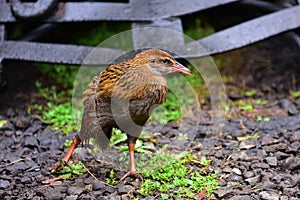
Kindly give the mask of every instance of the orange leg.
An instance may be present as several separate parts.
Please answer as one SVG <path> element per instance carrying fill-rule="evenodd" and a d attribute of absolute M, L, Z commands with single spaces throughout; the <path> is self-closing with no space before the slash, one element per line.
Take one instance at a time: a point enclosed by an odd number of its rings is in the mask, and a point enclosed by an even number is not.
<path fill-rule="evenodd" d="M 73 140 L 71 145 L 64 158 L 63 157 L 63 162 L 66 163 L 68 163 L 73 153 L 76 148 L 81 142 L 81 141 L 78 135 L 76 135 Z"/>
<path fill-rule="evenodd" d="M 136 169 L 134 159 L 134 151 L 135 141 L 133 142 L 129 142 L 128 147 L 129 147 L 130 159 L 129 171 L 119 180 L 121 181 L 125 180 L 125 178 L 129 177 L 133 177 L 138 178 L 143 181 L 143 179 L 141 175 L 136 172 Z"/>

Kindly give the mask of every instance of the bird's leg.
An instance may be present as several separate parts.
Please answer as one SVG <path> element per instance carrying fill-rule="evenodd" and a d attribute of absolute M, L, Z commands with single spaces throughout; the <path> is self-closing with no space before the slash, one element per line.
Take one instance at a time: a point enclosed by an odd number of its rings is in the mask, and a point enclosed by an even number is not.
<path fill-rule="evenodd" d="M 81 140 L 77 134 L 73 139 L 72 143 L 65 156 L 62 161 L 64 163 L 62 164 L 67 164 L 69 161 L 73 153 L 76 148 L 81 142 Z M 62 166 L 61 167 L 61 163 L 57 163 L 54 168 L 50 169 L 53 170 L 57 171 L 60 170 Z"/>
<path fill-rule="evenodd" d="M 140 179 L 142 182 L 143 180 L 143 179 L 141 175 L 136 172 L 136 169 L 134 159 L 134 151 L 135 143 L 137 138 L 129 137 L 128 139 L 128 143 L 130 158 L 129 171 L 119 180 L 122 181 L 126 178 L 129 177 L 134 177 Z"/>

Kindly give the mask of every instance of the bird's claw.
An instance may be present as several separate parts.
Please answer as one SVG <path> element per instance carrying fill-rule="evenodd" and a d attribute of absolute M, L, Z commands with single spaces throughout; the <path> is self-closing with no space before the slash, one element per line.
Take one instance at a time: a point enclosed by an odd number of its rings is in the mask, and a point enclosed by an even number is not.
<path fill-rule="evenodd" d="M 59 161 L 59 162 L 54 165 L 54 166 L 49 168 L 50 171 L 53 172 L 57 172 L 61 171 L 64 167 L 65 165 L 69 165 L 68 164 L 66 161 L 62 160 Z"/>
<path fill-rule="evenodd" d="M 128 177 L 132 177 L 140 179 L 142 181 L 143 181 L 143 177 L 141 175 L 134 171 L 129 171 L 120 179 L 119 183 L 120 182 L 124 180 Z"/>

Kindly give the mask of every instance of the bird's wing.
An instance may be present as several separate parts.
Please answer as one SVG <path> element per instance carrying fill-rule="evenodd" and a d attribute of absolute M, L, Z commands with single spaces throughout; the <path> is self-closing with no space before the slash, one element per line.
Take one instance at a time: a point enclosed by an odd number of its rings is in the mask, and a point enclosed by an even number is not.
<path fill-rule="evenodd" d="M 111 129 L 104 129 L 104 126 L 98 118 L 97 109 L 97 100 L 96 98 L 97 90 L 100 80 L 101 74 L 95 76 L 89 84 L 86 90 L 84 91 L 83 96 L 83 101 L 84 109 L 82 118 L 81 129 L 79 133 L 79 136 L 81 140 L 88 143 L 90 138 L 94 138 L 96 140 L 95 144 L 99 145 L 102 148 L 107 148 L 109 143 L 109 138 L 111 134 Z"/>

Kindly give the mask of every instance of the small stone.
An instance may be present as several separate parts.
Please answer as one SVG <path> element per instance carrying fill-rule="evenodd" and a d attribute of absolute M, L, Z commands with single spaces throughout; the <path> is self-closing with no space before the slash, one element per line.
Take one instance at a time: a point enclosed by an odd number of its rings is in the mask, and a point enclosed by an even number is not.
<path fill-rule="evenodd" d="M 29 118 L 27 117 L 21 116 L 17 118 L 15 122 L 15 126 L 20 129 L 24 129 L 28 127 L 29 125 Z"/>
<path fill-rule="evenodd" d="M 282 163 L 281 166 L 284 168 L 290 168 L 290 167 L 294 162 L 294 157 L 290 157 L 286 158 Z"/>
<path fill-rule="evenodd" d="M 267 191 L 263 191 L 259 193 L 260 198 L 264 200 L 279 200 L 279 195 L 273 192 Z"/>
<path fill-rule="evenodd" d="M 288 114 L 293 115 L 295 115 L 299 113 L 298 109 L 297 108 L 293 103 L 289 108 L 288 110 Z"/>
<path fill-rule="evenodd" d="M 84 190 L 84 188 L 80 187 L 74 187 L 72 186 L 68 188 L 68 194 L 71 195 L 80 195 Z"/>
<path fill-rule="evenodd" d="M 274 176 L 271 180 L 276 182 L 277 183 L 278 183 L 284 178 L 280 175 L 278 174 Z"/>
<path fill-rule="evenodd" d="M 245 178 L 249 178 L 254 176 L 255 175 L 253 171 L 247 171 L 243 173 L 243 175 Z"/>
<path fill-rule="evenodd" d="M 25 142 L 25 146 L 30 148 L 33 147 L 37 147 L 38 145 L 38 143 L 36 139 L 32 137 L 26 137 Z"/>
<path fill-rule="evenodd" d="M 287 196 L 282 196 L 281 195 L 280 200 L 289 200 L 289 197 Z"/>
<path fill-rule="evenodd" d="M 243 160 L 247 157 L 248 157 L 247 153 L 243 151 L 240 152 L 231 154 L 231 159 L 235 161 L 238 160 Z"/>
<path fill-rule="evenodd" d="M 242 177 L 238 175 L 234 174 L 232 174 L 225 180 L 230 181 L 232 181 L 237 182 L 242 180 Z"/>
<path fill-rule="evenodd" d="M 261 143 L 263 146 L 273 144 L 275 144 L 279 142 L 279 140 L 274 138 L 269 135 L 265 135 L 263 138 L 262 136 Z"/>
<path fill-rule="evenodd" d="M 236 195 L 232 197 L 227 200 L 251 200 L 252 199 L 251 196 L 245 195 Z"/>
<path fill-rule="evenodd" d="M 266 159 L 267 163 L 271 166 L 277 166 L 277 158 L 275 157 L 266 157 Z"/>
<path fill-rule="evenodd" d="M 276 189 L 277 188 L 277 184 L 272 183 L 274 182 L 268 181 L 264 181 L 263 183 L 262 181 L 261 187 L 267 190 L 270 189 Z"/>
<path fill-rule="evenodd" d="M 290 138 L 290 142 L 292 142 L 299 141 L 300 143 L 300 131 L 295 131 L 297 132 L 294 132 Z"/>
<path fill-rule="evenodd" d="M 89 185 L 85 185 L 85 191 L 92 191 L 93 189 L 93 185 L 91 184 L 87 184 Z"/>
<path fill-rule="evenodd" d="M 288 110 L 292 104 L 292 102 L 288 99 L 282 99 L 281 101 L 280 99 L 280 104 L 281 108 L 287 111 L 288 111 Z"/>
<path fill-rule="evenodd" d="M 287 146 L 286 152 L 291 154 L 295 154 L 300 151 L 300 142 L 296 141 L 297 142 L 294 142 Z"/>
<path fill-rule="evenodd" d="M 237 168 L 233 168 L 232 171 L 233 172 L 238 175 L 242 175 L 242 174 L 241 170 Z"/>
<path fill-rule="evenodd" d="M 92 186 L 93 184 L 93 190 L 98 190 L 105 187 L 105 185 L 101 182 L 94 180 Z"/>
<path fill-rule="evenodd" d="M 262 176 L 261 181 L 270 181 L 274 176 L 275 175 L 271 172 L 267 171 L 263 171 L 261 174 Z"/>
<path fill-rule="evenodd" d="M 271 167 L 267 164 L 265 163 L 253 163 L 252 165 L 251 163 L 251 168 L 254 169 L 258 168 L 263 169 L 267 169 Z"/>
<path fill-rule="evenodd" d="M 118 192 L 122 194 L 128 193 L 133 187 L 129 185 L 120 184 L 116 187 L 118 188 Z"/>
<path fill-rule="evenodd" d="M 0 188 L 3 189 L 8 188 L 10 186 L 10 182 L 6 180 L 0 180 Z"/>
<path fill-rule="evenodd" d="M 248 139 L 250 140 L 245 140 L 240 143 L 239 148 L 242 149 L 250 149 L 256 147 L 257 139 Z"/>
<path fill-rule="evenodd" d="M 54 188 L 56 192 L 65 193 L 67 193 L 68 189 L 69 188 L 65 185 L 61 185 L 59 186 L 55 186 Z"/>
<path fill-rule="evenodd" d="M 226 196 L 227 194 L 232 193 L 233 189 L 231 188 L 227 188 L 223 189 L 219 189 L 213 192 L 218 198 L 221 198 Z"/>
<path fill-rule="evenodd" d="M 222 171 L 225 173 L 231 173 L 232 171 L 231 167 L 227 166 L 225 166 Z"/>
<path fill-rule="evenodd" d="M 118 196 L 117 192 L 112 193 L 114 194 L 110 194 L 108 199 L 111 200 L 121 200 L 121 198 L 122 197 Z"/>
<path fill-rule="evenodd" d="M 249 185 L 254 186 L 255 185 L 259 182 L 260 176 L 261 175 L 257 175 L 257 176 L 246 179 L 245 178 L 245 183 L 246 181 Z"/>
<path fill-rule="evenodd" d="M 32 182 L 32 180 L 28 177 L 25 177 L 21 178 L 20 182 L 24 184 L 28 184 Z"/>
<path fill-rule="evenodd" d="M 61 181 L 53 181 L 55 182 L 51 182 L 50 185 L 53 186 L 58 186 L 63 184 L 63 182 Z"/>
<path fill-rule="evenodd" d="M 275 151 L 275 155 L 279 161 L 280 160 L 281 160 L 286 158 L 290 156 L 290 154 L 284 153 L 280 151 L 276 152 Z"/>
<path fill-rule="evenodd" d="M 78 195 L 69 195 L 71 196 L 67 196 L 66 195 L 65 200 L 77 200 L 78 199 Z"/>
<path fill-rule="evenodd" d="M 291 196 L 289 197 L 294 196 L 295 196 L 295 195 L 297 191 L 295 188 L 283 188 L 283 193 L 286 195 Z"/>
<path fill-rule="evenodd" d="M 95 200 L 97 199 L 93 196 L 89 194 L 87 194 L 80 196 L 80 198 L 78 199 L 83 200 Z"/>
<path fill-rule="evenodd" d="M 52 188 L 48 190 L 47 195 L 47 199 L 59 200 L 64 198 L 62 197 L 65 196 L 61 193 L 55 190 L 57 189 L 54 188 Z"/>

